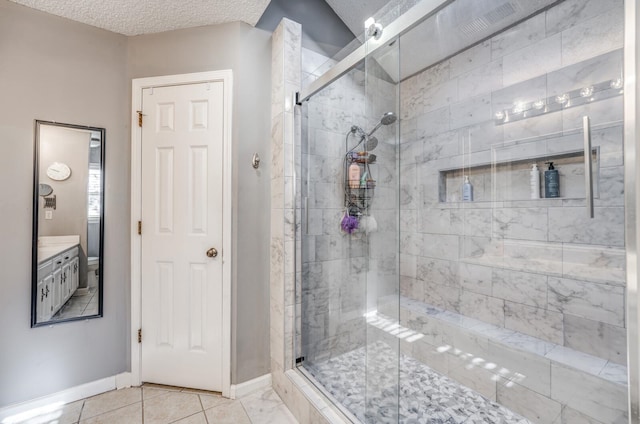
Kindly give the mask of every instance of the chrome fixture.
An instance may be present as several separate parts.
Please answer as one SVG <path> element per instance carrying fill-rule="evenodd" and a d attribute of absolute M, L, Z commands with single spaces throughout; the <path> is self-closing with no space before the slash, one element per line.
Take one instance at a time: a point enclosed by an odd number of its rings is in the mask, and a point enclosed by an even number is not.
<path fill-rule="evenodd" d="M 393 111 L 384 113 L 379 122 L 369 133 L 366 133 L 361 127 L 354 125 L 350 128 L 350 133 L 360 136 L 360 140 L 353 148 L 349 150 L 349 153 L 355 150 L 361 143 L 365 142 L 364 147 L 366 151 L 370 151 L 375 149 L 378 144 L 378 138 L 371 136 L 383 125 L 390 125 L 397 121 L 397 117 Z"/>
<path fill-rule="evenodd" d="M 259 153 L 254 153 L 253 157 L 252 158 L 252 166 L 254 169 L 258 169 L 260 165 L 260 158 L 258 154 Z"/>
<path fill-rule="evenodd" d="M 372 37 L 376 40 L 378 40 L 382 35 L 383 31 L 383 27 L 380 23 L 376 23 L 375 18 L 371 17 L 365 21 L 365 28 L 367 32 L 367 37 Z"/>
<path fill-rule="evenodd" d="M 500 125 L 532 117 L 554 112 L 589 103 L 614 97 L 623 94 L 623 82 L 619 77 L 611 80 L 606 81 L 576 89 L 549 97 L 535 100 L 530 102 L 523 102 L 519 101 L 515 102 L 511 108 L 496 111 L 494 115 L 496 125 Z"/>

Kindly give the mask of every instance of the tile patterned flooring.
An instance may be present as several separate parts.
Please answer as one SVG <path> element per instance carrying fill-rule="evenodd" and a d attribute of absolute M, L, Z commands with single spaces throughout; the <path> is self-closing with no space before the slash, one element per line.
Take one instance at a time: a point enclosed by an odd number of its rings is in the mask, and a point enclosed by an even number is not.
<path fill-rule="evenodd" d="M 240 399 L 232 400 L 224 398 L 215 393 L 170 387 L 145 384 L 143 386 L 112 391 L 65 405 L 58 410 L 20 422 L 23 424 L 171 424 L 297 424 L 296 420 L 276 393 L 270 388 L 250 394 Z"/>
<path fill-rule="evenodd" d="M 98 286 L 92 286 L 85 291 L 78 289 L 51 319 L 53 320 L 71 318 L 81 316 L 97 315 L 99 307 L 98 301 L 99 299 L 98 290 Z"/>
<path fill-rule="evenodd" d="M 404 424 L 533 424 L 524 418 L 447 377 L 436 372 L 424 364 L 402 353 L 398 364 L 395 351 L 383 342 L 379 342 L 354 350 L 322 362 L 304 365 L 305 369 L 339 402 L 359 419 L 362 423 L 391 424 L 399 423 Z M 399 382 L 399 408 L 395 399 L 398 399 L 398 380 Z M 365 362 L 369 372 L 365 373 Z"/>

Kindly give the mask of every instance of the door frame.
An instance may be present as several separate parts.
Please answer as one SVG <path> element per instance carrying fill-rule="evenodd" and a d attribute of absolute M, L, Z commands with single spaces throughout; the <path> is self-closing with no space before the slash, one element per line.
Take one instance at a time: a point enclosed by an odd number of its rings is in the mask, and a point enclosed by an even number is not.
<path fill-rule="evenodd" d="M 231 70 L 215 71 L 132 79 L 131 140 L 131 220 L 130 224 L 131 242 L 131 325 L 130 332 L 132 385 L 142 384 L 141 367 L 141 346 L 138 342 L 138 332 L 142 324 L 141 290 L 142 286 L 141 264 L 142 248 L 141 238 L 138 234 L 138 221 L 142 219 L 141 207 L 142 195 L 141 187 L 142 181 L 142 131 L 138 124 L 138 112 L 142 104 L 142 89 L 147 88 L 213 82 L 223 82 L 223 160 L 224 166 L 222 188 L 223 193 L 222 220 L 223 231 L 222 258 L 222 395 L 229 398 L 231 385 L 231 271 L 233 262 L 232 251 L 232 124 L 233 75 Z"/>

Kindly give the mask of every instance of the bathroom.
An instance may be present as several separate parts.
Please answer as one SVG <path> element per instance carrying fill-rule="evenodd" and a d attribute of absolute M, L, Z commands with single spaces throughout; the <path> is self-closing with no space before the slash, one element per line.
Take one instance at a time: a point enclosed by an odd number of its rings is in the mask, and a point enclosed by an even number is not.
<path fill-rule="evenodd" d="M 13 102 L 3 102 L 0 135 L 3 140 L 3 235 L 6 240 L 2 264 L 7 273 L 0 292 L 3 339 L 13 341 L 0 350 L 0 411 L 4 407 L 131 373 L 136 334 L 132 324 L 132 235 L 137 230 L 132 216 L 131 79 L 226 69 L 234 69 L 233 134 L 235 261 L 232 273 L 231 384 L 241 386 L 265 375 L 299 422 L 425 422 L 427 416 L 439 422 L 600 423 L 638 422 L 637 346 L 634 159 L 635 103 L 628 90 L 634 90 L 635 35 L 634 4 L 618 0 L 510 1 L 392 1 L 372 15 L 374 22 L 359 22 L 358 39 L 337 54 L 310 49 L 306 21 L 283 20 L 274 33 L 234 23 L 129 37 L 70 22 L 0 0 L 0 32 L 13 42 L 0 45 L 11 59 L 0 70 L 0 90 Z M 32 214 L 33 119 L 95 125 L 108 130 L 105 143 L 103 317 L 32 328 L 29 324 Z M 555 164 L 558 198 L 550 197 L 548 161 Z M 359 166 L 359 184 L 349 187 L 348 168 L 353 158 Z M 256 151 L 262 160 L 258 170 L 250 167 Z M 362 195 L 355 203 L 344 195 L 352 190 Z"/>

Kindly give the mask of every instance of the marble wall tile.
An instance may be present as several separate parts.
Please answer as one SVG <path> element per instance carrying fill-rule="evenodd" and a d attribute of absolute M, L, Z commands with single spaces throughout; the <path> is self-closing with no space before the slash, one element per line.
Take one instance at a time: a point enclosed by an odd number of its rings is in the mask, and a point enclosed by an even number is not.
<path fill-rule="evenodd" d="M 564 278 L 550 277 L 548 282 L 549 286 L 549 308 L 568 314 L 574 315 L 593 320 L 623 327 L 625 308 L 623 288 L 610 285 L 578 281 Z"/>
<path fill-rule="evenodd" d="M 555 70 L 561 67 L 562 53 L 561 49 L 562 38 L 559 33 L 532 45 L 528 46 L 509 54 L 505 55 L 503 59 L 503 85 L 507 86 L 530 79 Z"/>
<path fill-rule="evenodd" d="M 456 79 L 445 81 L 437 85 L 434 85 L 424 89 L 423 96 L 423 103 L 424 107 L 423 112 L 427 113 L 449 105 L 458 101 L 459 99 L 458 86 L 458 82 Z"/>
<path fill-rule="evenodd" d="M 424 302 L 433 306 L 452 311 L 460 311 L 460 289 L 453 287 L 425 281 L 424 284 Z"/>
<path fill-rule="evenodd" d="M 510 329 L 558 344 L 563 344 L 563 318 L 561 313 L 506 301 L 505 304 L 505 328 Z"/>
<path fill-rule="evenodd" d="M 621 286 L 625 286 L 626 276 L 626 256 L 623 248 L 612 248 L 572 244 L 564 244 L 562 248 L 562 273 L 564 277 L 576 279 L 583 281 L 588 281 L 604 283 L 609 283 Z"/>
<path fill-rule="evenodd" d="M 585 104 L 581 106 L 566 109 L 562 111 L 563 123 L 564 130 L 573 129 L 580 129 L 583 125 L 583 117 L 589 115 L 591 126 L 595 126 L 601 124 L 606 124 L 612 122 L 623 120 L 623 98 L 620 96 Z"/>
<path fill-rule="evenodd" d="M 596 208 L 593 219 L 587 216 L 585 208 L 578 208 L 565 207 L 561 208 L 549 208 L 549 241 L 572 243 L 579 243 L 606 246 L 624 246 L 624 208 L 620 207 L 602 208 Z"/>
<path fill-rule="evenodd" d="M 463 289 L 460 296 L 460 311 L 463 315 L 475 318 L 485 322 L 501 326 L 505 326 L 505 303 L 503 299 L 496 298 L 471 292 Z"/>
<path fill-rule="evenodd" d="M 417 75 L 417 80 L 418 90 L 423 90 L 430 87 L 440 84 L 450 79 L 451 73 L 451 64 L 447 61 L 441 62 L 429 68 L 422 72 Z"/>
<path fill-rule="evenodd" d="M 563 364 L 570 367 L 583 371 L 592 375 L 599 375 L 606 364 L 607 360 L 562 346 L 557 346 L 545 355 L 555 363 Z"/>
<path fill-rule="evenodd" d="M 491 57 L 494 59 L 507 55 L 523 48 L 539 42 L 545 38 L 545 14 L 541 13 L 521 23 L 498 34 L 491 39 Z"/>
<path fill-rule="evenodd" d="M 562 410 L 561 420 L 553 424 L 605 424 L 576 410 L 565 405 Z"/>
<path fill-rule="evenodd" d="M 538 274 L 493 268 L 492 281 L 492 293 L 493 297 L 502 298 L 514 302 L 540 308 L 546 308 L 547 304 L 547 283 L 548 277 L 543 274 Z"/>
<path fill-rule="evenodd" d="M 622 126 L 617 126 L 606 129 L 592 131 L 592 146 L 600 146 L 600 167 L 623 166 L 623 130 Z"/>
<path fill-rule="evenodd" d="M 600 168 L 597 183 L 598 189 L 598 196 L 594 201 L 595 206 L 624 206 L 624 167 L 618 166 L 607 168 Z"/>
<path fill-rule="evenodd" d="M 463 74 L 458 77 L 458 99 L 462 100 L 483 94 L 489 93 L 502 87 L 503 83 L 502 72 L 502 60 L 498 59 L 481 66 L 473 69 Z"/>
<path fill-rule="evenodd" d="M 448 355 L 443 353 L 438 352 L 437 347 L 438 345 L 432 345 L 421 339 L 413 343 L 408 343 L 409 347 L 409 354 L 414 358 L 423 363 L 428 365 L 431 368 L 442 374 L 448 374 Z M 404 346 L 407 342 L 402 342 Z"/>
<path fill-rule="evenodd" d="M 400 295 L 404 296 L 420 301 L 424 301 L 424 282 L 411 277 L 401 276 L 400 279 Z"/>
<path fill-rule="evenodd" d="M 492 292 L 492 268 L 483 266 L 459 262 L 459 267 L 460 285 L 464 290 L 483 295 L 491 296 Z"/>
<path fill-rule="evenodd" d="M 512 348 L 493 341 L 489 341 L 489 351 L 488 355 L 485 359 L 490 363 L 496 364 L 493 372 L 504 377 L 505 381 L 501 381 L 500 385 L 509 381 L 514 381 L 523 386 L 545 396 L 549 396 L 551 391 L 550 366 L 551 368 L 550 360 L 534 353 Z"/>
<path fill-rule="evenodd" d="M 624 31 L 624 12 L 622 7 L 617 7 L 586 21 L 572 27 L 562 32 L 562 62 L 563 66 L 573 64 L 609 51 L 621 48 L 623 45 Z"/>
<path fill-rule="evenodd" d="M 551 372 L 552 384 L 552 390 L 551 395 L 552 399 L 559 401 L 580 412 L 604 423 L 621 424 L 627 422 L 627 391 L 625 387 L 612 383 L 607 382 L 599 378 L 577 370 L 570 369 L 560 365 L 552 364 Z"/>
<path fill-rule="evenodd" d="M 449 377 L 474 390 L 490 400 L 496 400 L 496 394 L 497 386 L 494 374 L 484 368 L 474 367 L 468 367 L 469 363 L 467 362 L 466 358 L 453 355 L 449 355 Z"/>
<path fill-rule="evenodd" d="M 522 120 L 509 123 L 503 125 L 504 135 L 505 142 L 509 141 L 520 140 L 532 137 L 542 136 L 562 131 L 563 120 L 561 113 L 557 112 L 529 118 Z"/>
<path fill-rule="evenodd" d="M 625 328 L 568 314 L 564 314 L 564 336 L 565 346 L 620 364 L 626 365 L 627 361 L 627 341 Z"/>
<path fill-rule="evenodd" d="M 450 108 L 450 129 L 456 129 L 476 124 L 493 119 L 492 118 L 491 111 L 491 103 L 490 94 L 486 94 L 484 95 L 479 95 L 451 105 Z"/>
<path fill-rule="evenodd" d="M 493 232 L 496 237 L 505 238 L 542 241 L 546 241 L 548 236 L 547 218 L 547 208 L 501 208 L 493 210 Z"/>
<path fill-rule="evenodd" d="M 546 29 L 547 35 L 555 34 L 580 24 L 590 19 L 613 9 L 623 9 L 623 0 L 567 0 L 552 8 L 546 12 Z"/>
<path fill-rule="evenodd" d="M 465 73 L 488 63 L 491 61 L 491 40 L 487 40 L 464 51 L 449 59 L 450 73 L 450 77 L 452 78 Z"/>
<path fill-rule="evenodd" d="M 504 383 L 500 382 L 497 386 L 497 401 L 502 405 L 530 420 L 536 423 L 543 424 L 554 424 L 561 414 L 562 404 L 549 398 L 549 397 L 541 395 L 518 384 L 508 382 Z"/>
<path fill-rule="evenodd" d="M 449 131 L 434 135 L 426 135 L 430 130 L 423 129 L 418 131 L 418 135 L 419 139 L 423 140 L 423 154 L 422 158 L 423 162 L 429 162 L 444 157 L 451 157 L 459 154 L 459 131 Z"/>
<path fill-rule="evenodd" d="M 489 121 L 459 129 L 461 144 L 461 152 L 466 153 L 471 152 L 475 152 L 494 149 L 502 144 L 504 135 L 502 126 L 496 126 L 493 121 Z"/>
<path fill-rule="evenodd" d="M 440 209 L 430 208 L 428 209 L 422 209 L 420 212 L 418 231 L 427 233 L 438 234 L 451 234 L 451 211 L 448 209 Z"/>
<path fill-rule="evenodd" d="M 417 278 L 427 282 L 454 287 L 459 287 L 459 279 L 458 262 L 423 257 L 418 255 L 417 260 L 417 268 L 416 270 Z"/>
<path fill-rule="evenodd" d="M 418 116 L 417 127 L 418 132 L 425 137 L 436 135 L 448 131 L 450 128 L 450 111 L 448 106 L 426 113 L 424 113 Z"/>
<path fill-rule="evenodd" d="M 561 94 L 571 90 L 578 89 L 591 85 L 614 79 L 620 77 L 623 73 L 623 52 L 621 48 L 613 51 L 564 67 L 547 75 L 547 88 L 549 97 Z"/>
<path fill-rule="evenodd" d="M 403 166 L 423 162 L 423 140 L 416 140 L 412 142 L 406 142 L 400 145 L 400 162 Z"/>
<path fill-rule="evenodd" d="M 623 386 L 628 386 L 628 377 L 627 366 L 613 363 L 612 362 L 608 362 L 600 373 L 599 376 L 610 381 L 614 382 Z"/>
<path fill-rule="evenodd" d="M 419 253 L 423 256 L 437 259 L 452 260 L 458 259 L 459 249 L 459 237 L 454 235 L 429 234 L 425 234 L 422 243 L 422 248 Z"/>
<path fill-rule="evenodd" d="M 452 234 L 480 237 L 491 237 L 492 209 L 480 209 L 468 208 L 464 208 L 451 210 L 451 225 L 450 230 Z"/>

